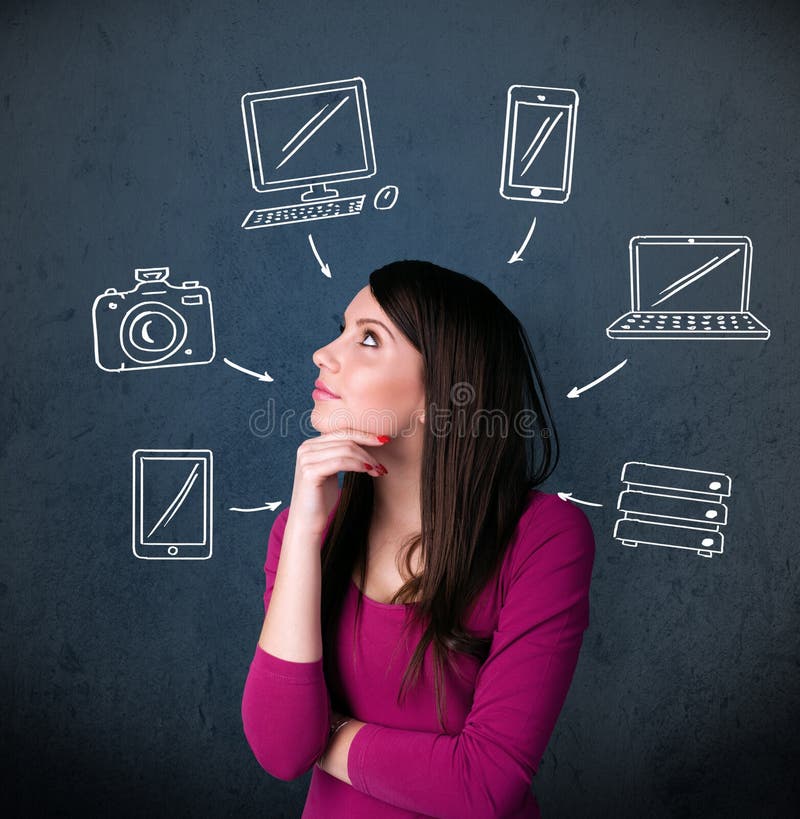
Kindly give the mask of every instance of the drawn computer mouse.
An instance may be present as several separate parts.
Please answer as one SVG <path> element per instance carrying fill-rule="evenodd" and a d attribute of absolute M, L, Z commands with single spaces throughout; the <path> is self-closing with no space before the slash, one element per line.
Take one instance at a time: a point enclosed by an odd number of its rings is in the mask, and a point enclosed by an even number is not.
<path fill-rule="evenodd" d="M 399 192 L 397 186 L 389 185 L 381 188 L 376 194 L 373 203 L 376 210 L 389 210 L 394 206 L 397 200 Z"/>

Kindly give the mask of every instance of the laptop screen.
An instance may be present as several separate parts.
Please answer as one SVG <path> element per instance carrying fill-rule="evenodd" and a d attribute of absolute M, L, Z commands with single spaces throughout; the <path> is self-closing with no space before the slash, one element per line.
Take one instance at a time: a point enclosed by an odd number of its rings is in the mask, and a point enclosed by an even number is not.
<path fill-rule="evenodd" d="M 751 248 L 748 241 L 741 237 L 727 241 L 716 238 L 696 239 L 692 241 L 685 237 L 647 237 L 634 240 L 632 248 L 633 310 L 643 312 L 696 312 L 701 313 L 739 311 L 747 310 Z"/>

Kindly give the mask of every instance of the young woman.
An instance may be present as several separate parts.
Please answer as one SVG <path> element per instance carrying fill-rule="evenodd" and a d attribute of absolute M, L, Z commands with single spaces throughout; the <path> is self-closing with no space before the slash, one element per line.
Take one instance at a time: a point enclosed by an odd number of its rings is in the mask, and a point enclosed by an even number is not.
<path fill-rule="evenodd" d="M 558 460 L 557 439 L 526 332 L 518 320 L 483 283 L 427 262 L 399 261 L 376 270 L 348 306 L 339 336 L 312 356 L 318 371 L 311 424 L 321 433 L 298 446 L 291 505 L 277 516 L 270 533 L 266 561 L 265 620 L 243 692 L 242 713 L 245 736 L 260 765 L 274 777 L 289 781 L 312 770 L 303 819 L 411 817 L 538 817 L 539 811 L 531 785 L 571 683 L 589 613 L 589 592 L 595 545 L 591 526 L 580 508 L 535 488 L 550 475 Z"/>

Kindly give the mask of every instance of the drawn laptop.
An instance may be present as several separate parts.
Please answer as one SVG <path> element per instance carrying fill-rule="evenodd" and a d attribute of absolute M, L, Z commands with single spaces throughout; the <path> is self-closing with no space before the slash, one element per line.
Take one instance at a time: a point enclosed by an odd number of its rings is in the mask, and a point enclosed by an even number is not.
<path fill-rule="evenodd" d="M 752 255 L 752 242 L 748 236 L 635 236 L 630 241 L 630 268 L 631 310 L 624 314 L 606 329 L 608 337 L 617 339 L 706 340 L 713 339 L 736 340 L 767 340 L 771 331 L 749 311 L 749 301 Z"/>

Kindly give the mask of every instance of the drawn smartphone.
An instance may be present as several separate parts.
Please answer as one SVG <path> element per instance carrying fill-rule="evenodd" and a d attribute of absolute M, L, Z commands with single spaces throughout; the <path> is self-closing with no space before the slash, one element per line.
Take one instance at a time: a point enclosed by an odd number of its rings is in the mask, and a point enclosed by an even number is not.
<path fill-rule="evenodd" d="M 508 90 L 500 194 L 507 199 L 553 203 L 565 203 L 570 196 L 578 101 L 578 94 L 574 89 L 512 85 Z"/>
<path fill-rule="evenodd" d="M 213 485 L 213 459 L 211 450 L 140 450 L 133 451 L 133 552 L 136 557 L 146 559 L 209 559 L 212 553 Z"/>

